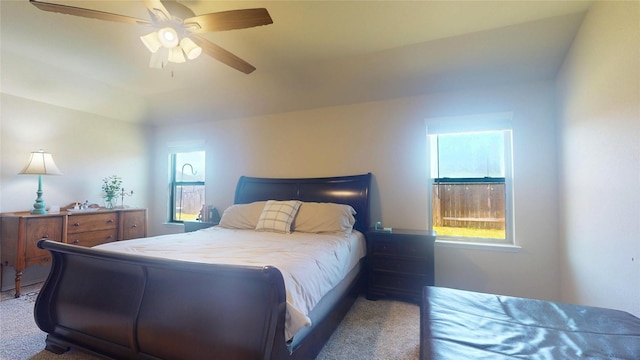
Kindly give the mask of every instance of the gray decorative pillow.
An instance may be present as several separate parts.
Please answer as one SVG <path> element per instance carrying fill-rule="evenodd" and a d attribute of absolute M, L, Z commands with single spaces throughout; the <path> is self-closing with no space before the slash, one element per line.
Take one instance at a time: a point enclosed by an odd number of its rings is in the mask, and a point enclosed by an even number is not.
<path fill-rule="evenodd" d="M 333 233 L 340 232 L 350 234 L 355 223 L 355 211 L 350 205 L 331 203 L 303 202 L 299 209 L 298 213 L 293 224 L 293 231 L 299 232 L 316 233 Z"/>
<path fill-rule="evenodd" d="M 259 201 L 247 204 L 236 204 L 229 207 L 223 212 L 219 225 L 221 227 L 231 229 L 255 229 L 263 209 L 267 201 Z"/>
<path fill-rule="evenodd" d="M 255 229 L 257 231 L 268 231 L 272 232 L 285 233 L 287 234 L 291 232 L 291 225 L 295 217 L 302 202 L 297 200 L 282 201 L 268 200 L 261 214 Z"/>

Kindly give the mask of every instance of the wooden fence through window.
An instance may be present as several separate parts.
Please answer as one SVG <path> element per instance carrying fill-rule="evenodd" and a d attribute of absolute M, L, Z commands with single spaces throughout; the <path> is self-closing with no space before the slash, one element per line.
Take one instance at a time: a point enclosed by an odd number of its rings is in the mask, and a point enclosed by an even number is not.
<path fill-rule="evenodd" d="M 433 184 L 432 188 L 433 214 L 433 225 L 440 227 L 455 227 L 481 229 L 492 229 L 505 230 L 505 183 L 465 183 L 447 182 L 443 183 Z"/>
<path fill-rule="evenodd" d="M 204 185 L 185 185 L 183 186 L 178 186 L 175 197 L 175 204 L 176 218 L 178 218 L 187 215 L 199 214 L 205 200 L 205 190 Z M 195 220 L 195 216 L 193 219 L 190 218 L 186 220 Z"/>

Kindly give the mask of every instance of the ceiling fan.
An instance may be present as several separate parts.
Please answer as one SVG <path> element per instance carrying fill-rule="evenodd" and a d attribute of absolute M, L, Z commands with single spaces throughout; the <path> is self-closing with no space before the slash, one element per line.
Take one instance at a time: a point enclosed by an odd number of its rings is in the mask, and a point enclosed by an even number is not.
<path fill-rule="evenodd" d="M 248 74 L 254 71 L 255 67 L 235 55 L 197 34 L 209 32 L 240 29 L 272 24 L 273 22 L 266 8 L 240 9 L 206 14 L 197 16 L 188 8 L 184 5 L 175 1 L 163 0 L 142 0 L 150 14 L 150 21 L 133 17 L 78 7 L 44 2 L 36 0 L 29 0 L 31 4 L 42 10 L 94 19 L 150 26 L 157 29 L 149 34 L 141 36 L 141 40 L 152 53 L 149 67 L 162 68 L 168 62 L 180 63 L 185 62 L 185 58 L 194 59 L 203 52 L 221 62 L 244 73 Z"/>

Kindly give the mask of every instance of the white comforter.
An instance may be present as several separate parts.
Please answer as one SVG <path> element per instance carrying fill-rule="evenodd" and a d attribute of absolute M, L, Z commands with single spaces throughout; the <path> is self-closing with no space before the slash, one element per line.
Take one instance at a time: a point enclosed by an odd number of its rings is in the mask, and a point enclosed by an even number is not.
<path fill-rule="evenodd" d="M 297 232 L 285 234 L 247 230 L 235 230 L 213 227 L 193 232 L 114 242 L 96 246 L 100 249 L 156 257 L 195 262 L 263 266 L 269 265 L 278 268 L 283 275 L 286 292 L 287 309 L 285 329 L 286 340 L 290 340 L 301 327 L 312 325 L 308 315 L 322 297 L 342 280 L 366 253 L 365 236 L 354 230 L 351 235 L 335 234 L 314 234 Z"/>

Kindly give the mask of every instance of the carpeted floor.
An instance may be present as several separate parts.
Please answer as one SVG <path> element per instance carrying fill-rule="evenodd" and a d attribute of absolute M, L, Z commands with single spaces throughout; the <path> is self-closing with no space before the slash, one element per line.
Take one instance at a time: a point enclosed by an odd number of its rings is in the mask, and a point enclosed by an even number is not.
<path fill-rule="evenodd" d="M 414 360 L 419 358 L 419 306 L 412 304 L 389 300 L 369 301 L 361 296 L 315 360 Z M 71 351 L 62 355 L 56 355 L 44 350 L 45 334 L 37 328 L 33 315 L 33 308 L 39 285 L 23 287 L 23 296 L 15 300 L 8 292 L 2 293 L 0 304 L 0 360 L 88 360 L 97 358 L 82 353 Z"/>

